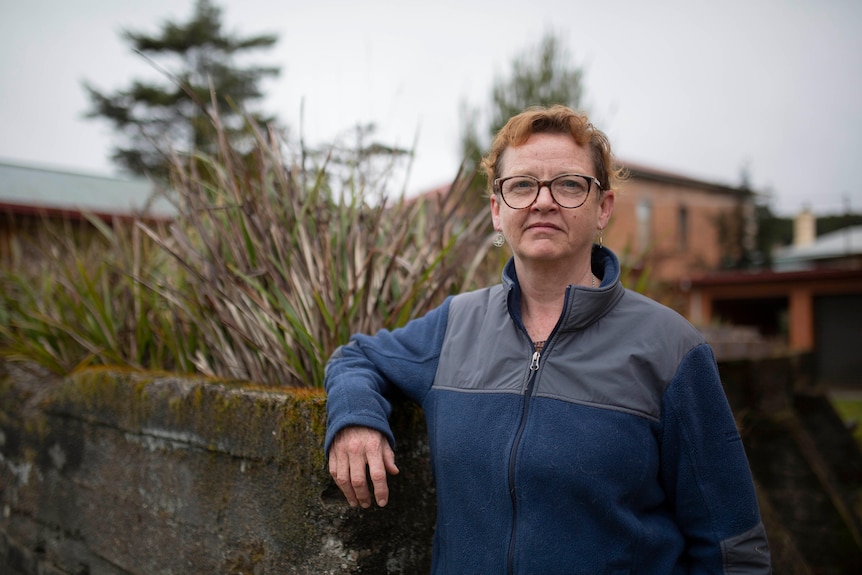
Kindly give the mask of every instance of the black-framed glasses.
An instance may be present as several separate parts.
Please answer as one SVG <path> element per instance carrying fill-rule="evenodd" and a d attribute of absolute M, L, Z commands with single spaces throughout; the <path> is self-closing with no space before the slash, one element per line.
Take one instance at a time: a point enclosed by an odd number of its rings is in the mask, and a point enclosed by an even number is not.
<path fill-rule="evenodd" d="M 578 208 L 586 202 L 593 183 L 601 191 L 601 186 L 597 178 L 590 176 L 578 174 L 562 174 L 550 180 L 540 180 L 534 177 L 526 175 L 516 175 L 494 180 L 494 188 L 501 196 L 506 205 L 513 209 L 523 209 L 532 205 L 537 199 L 542 187 L 548 186 L 552 198 L 560 207 L 569 209 Z"/>

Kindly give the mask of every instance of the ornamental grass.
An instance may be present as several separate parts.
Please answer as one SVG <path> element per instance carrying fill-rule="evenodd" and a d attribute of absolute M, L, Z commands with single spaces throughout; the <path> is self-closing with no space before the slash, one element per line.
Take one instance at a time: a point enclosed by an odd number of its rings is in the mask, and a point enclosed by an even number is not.
<path fill-rule="evenodd" d="M 35 243 L 36 258 L 20 258 L 0 271 L 0 348 L 7 359 L 34 361 L 62 375 L 84 365 L 99 364 L 200 374 L 267 385 L 322 386 L 326 358 L 353 334 L 396 328 L 436 307 L 450 294 L 498 281 L 503 254 L 490 255 L 490 219 L 487 208 L 477 215 L 464 209 L 472 175 L 457 174 L 446 193 L 410 198 L 392 191 L 397 163 L 409 162 L 410 155 L 370 146 L 336 147 L 315 154 L 301 145 L 293 149 L 272 132 L 249 125 L 255 143 L 241 151 L 229 143 L 218 117 L 213 118 L 220 140 L 217 154 L 173 158 L 170 183 L 164 192 L 178 209 L 175 219 L 162 225 L 143 219 L 107 222 L 88 216 L 91 233 L 86 241 L 46 221 Z"/>

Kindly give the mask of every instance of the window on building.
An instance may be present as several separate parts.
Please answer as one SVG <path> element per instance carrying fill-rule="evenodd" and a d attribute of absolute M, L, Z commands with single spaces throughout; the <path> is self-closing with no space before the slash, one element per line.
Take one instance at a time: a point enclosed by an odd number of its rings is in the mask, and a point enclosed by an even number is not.
<path fill-rule="evenodd" d="M 646 250 L 652 241 L 651 233 L 652 207 L 649 200 L 642 200 L 637 203 L 636 210 L 637 242 L 638 249 L 642 251 Z"/>
<path fill-rule="evenodd" d="M 677 220 L 678 238 L 678 246 L 680 250 L 687 250 L 689 246 L 689 214 L 686 206 L 681 206 L 678 210 Z"/>

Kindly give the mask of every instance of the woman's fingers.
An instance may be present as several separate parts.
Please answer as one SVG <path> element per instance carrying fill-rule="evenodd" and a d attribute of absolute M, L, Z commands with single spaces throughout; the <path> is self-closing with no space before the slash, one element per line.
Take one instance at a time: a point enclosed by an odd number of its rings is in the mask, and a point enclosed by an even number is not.
<path fill-rule="evenodd" d="M 396 474 L 400 471 L 395 464 L 394 453 L 384 435 L 374 429 L 359 427 L 348 427 L 339 432 L 330 448 L 329 469 L 336 483 L 344 494 L 349 504 L 354 507 L 358 505 L 366 508 L 371 506 L 371 488 L 373 488 L 375 498 L 379 506 L 384 506 L 388 503 L 389 495 L 387 473 Z M 371 478 L 371 487 L 367 482 Z"/>

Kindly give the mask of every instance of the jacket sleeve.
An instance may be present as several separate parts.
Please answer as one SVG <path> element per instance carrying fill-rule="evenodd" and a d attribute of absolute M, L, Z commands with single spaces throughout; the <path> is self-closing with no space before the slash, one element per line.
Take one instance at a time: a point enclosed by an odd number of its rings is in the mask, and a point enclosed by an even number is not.
<path fill-rule="evenodd" d="M 771 572 L 769 549 L 761 520 L 752 477 L 739 433 L 723 390 L 711 348 L 702 343 L 686 355 L 663 397 L 662 464 L 662 478 L 679 525 L 687 541 L 687 552 L 691 566 L 690 573 L 767 574 Z"/>
<path fill-rule="evenodd" d="M 366 426 L 382 432 L 394 447 L 395 440 L 388 422 L 391 409 L 390 397 L 395 390 L 399 390 L 411 400 L 420 404 L 433 383 L 448 320 L 449 298 L 441 306 L 393 331 L 382 330 L 372 336 L 359 334 L 353 336 L 347 344 L 336 349 L 326 365 L 324 385 L 327 392 L 327 427 L 325 450 L 327 458 L 332 441 L 339 430 L 349 426 Z"/>

